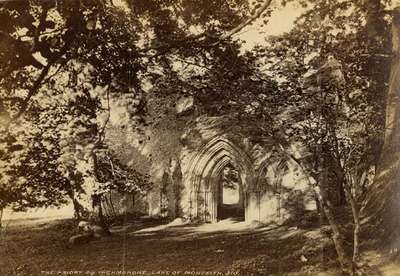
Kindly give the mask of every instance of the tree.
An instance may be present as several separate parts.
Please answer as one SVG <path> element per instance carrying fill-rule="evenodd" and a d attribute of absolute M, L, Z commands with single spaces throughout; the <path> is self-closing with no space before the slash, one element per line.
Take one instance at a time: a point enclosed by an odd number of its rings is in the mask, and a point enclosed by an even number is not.
<path fill-rule="evenodd" d="M 371 185 L 371 179 L 378 162 L 383 132 L 384 86 L 386 75 L 384 71 L 377 69 L 376 64 L 383 68 L 387 62 L 386 58 L 388 41 L 384 36 L 388 22 L 381 18 L 383 4 L 375 2 L 372 10 L 371 6 L 374 1 L 363 3 L 354 3 L 350 1 L 333 1 L 328 3 L 320 1 L 307 1 L 314 7 L 299 18 L 291 32 L 271 39 L 268 46 L 260 48 L 257 53 L 264 62 L 264 70 L 279 76 L 278 85 L 282 99 L 282 106 L 278 115 L 274 118 L 276 129 L 275 136 L 282 144 L 282 150 L 300 165 L 311 180 L 310 185 L 316 188 L 316 195 L 333 231 L 332 237 L 338 254 L 342 270 L 354 274 L 358 269 L 360 218 L 360 212 Z M 353 255 L 349 260 L 343 241 L 343 230 L 338 220 L 338 214 L 332 206 L 336 204 L 343 205 L 351 210 L 354 228 Z M 372 12 L 380 17 L 369 17 Z M 359 18 L 370 18 L 366 23 Z M 290 149 L 290 146 L 297 148 L 297 152 Z M 372 37 L 372 33 L 379 36 Z"/>
<path fill-rule="evenodd" d="M 19 162 L 19 158 L 12 160 L 15 148 L 27 149 L 26 144 L 17 144 L 18 137 L 9 136 L 12 128 L 29 120 L 30 113 L 35 107 L 42 96 L 50 97 L 52 104 L 66 105 L 59 109 L 53 107 L 52 111 L 61 116 L 60 127 L 55 131 L 59 136 L 51 142 L 61 140 L 62 146 L 60 153 L 60 170 L 68 180 L 69 185 L 61 185 L 75 204 L 77 197 L 84 192 L 83 187 L 90 177 L 96 183 L 96 150 L 104 146 L 104 134 L 108 121 L 93 122 L 105 111 L 99 101 L 104 95 L 95 95 L 98 87 L 106 87 L 108 99 L 111 94 L 120 95 L 122 104 L 130 105 L 134 99 L 142 94 L 144 83 L 156 81 L 160 71 L 168 70 L 178 57 L 187 60 L 196 56 L 200 52 L 211 52 L 220 47 L 224 48 L 229 38 L 251 22 L 268 8 L 271 1 L 255 6 L 254 14 L 250 15 L 251 10 L 246 1 L 237 0 L 229 5 L 224 1 L 199 3 L 192 1 L 128 1 L 125 9 L 114 5 L 112 1 L 76 1 L 55 2 L 41 1 L 13 1 L 0 4 L 1 37 L 0 60 L 3 65 L 0 69 L 0 99 L 2 126 L 1 131 L 7 139 L 1 142 L 8 145 L 1 158 L 8 165 Z M 143 117 L 145 110 L 141 101 L 128 108 L 129 124 L 134 127 L 145 123 Z M 5 188 L 10 188 L 11 184 L 8 178 L 3 177 Z M 88 81 L 79 81 L 82 76 L 88 77 Z M 87 157 L 91 155 L 91 163 Z"/>
<path fill-rule="evenodd" d="M 398 7 L 392 11 L 392 60 L 390 78 L 389 80 L 386 104 L 386 115 L 384 143 L 381 157 L 373 187 L 370 193 L 368 204 L 366 209 L 366 213 L 371 221 L 383 226 L 379 231 L 385 243 L 391 246 L 391 243 L 397 244 L 398 236 L 398 231 L 400 228 L 400 222 L 397 214 L 399 198 L 399 190 L 397 181 L 398 173 L 398 160 L 397 153 L 399 149 L 399 127 L 398 119 L 399 107 L 397 102 L 399 79 L 398 71 L 399 39 L 399 33 L 400 27 L 399 23 L 400 17 Z"/>
<path fill-rule="evenodd" d="M 69 179 L 64 176 L 58 168 L 60 164 L 58 160 L 61 154 L 61 150 L 58 144 L 59 140 L 54 128 L 50 128 L 45 124 L 41 124 L 41 121 L 51 119 L 48 113 L 38 106 L 35 109 L 30 111 L 30 120 L 24 122 L 23 127 L 17 128 L 1 141 L 6 143 L 6 148 L 3 148 L 0 155 L 2 160 L 0 179 L 0 200 L 2 208 L 9 207 L 16 211 L 25 210 L 32 207 L 45 207 L 53 205 L 58 206 L 66 203 L 65 197 L 71 184 Z"/>

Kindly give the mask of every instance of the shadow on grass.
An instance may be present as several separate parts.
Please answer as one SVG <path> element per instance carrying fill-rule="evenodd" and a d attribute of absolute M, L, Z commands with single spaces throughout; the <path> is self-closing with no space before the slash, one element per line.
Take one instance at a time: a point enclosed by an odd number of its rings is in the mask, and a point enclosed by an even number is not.
<path fill-rule="evenodd" d="M 136 271 L 140 270 L 153 271 L 236 271 L 242 275 L 285 275 L 289 273 L 315 269 L 322 271 L 336 266 L 334 251 L 330 243 L 318 238 L 310 239 L 307 235 L 307 230 L 275 225 L 247 225 L 236 223 L 222 227 L 207 225 L 175 225 L 168 227 L 155 220 L 141 220 L 129 221 L 126 225 L 115 227 L 112 236 L 96 240 L 88 244 L 80 245 L 68 249 L 66 245 L 69 237 L 75 233 L 76 222 L 69 220 L 62 220 L 49 223 L 41 226 L 27 227 L 16 226 L 8 229 L 3 237 L 4 250 L 0 254 L 0 259 L 6 260 L 0 270 L 0 275 L 39 275 L 37 271 L 68 271 L 77 270 L 86 271 L 117 270 Z"/>

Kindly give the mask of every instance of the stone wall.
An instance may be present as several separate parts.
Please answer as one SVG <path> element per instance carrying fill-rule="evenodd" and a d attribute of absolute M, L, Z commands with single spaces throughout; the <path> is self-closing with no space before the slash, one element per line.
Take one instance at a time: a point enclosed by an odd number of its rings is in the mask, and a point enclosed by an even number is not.
<path fill-rule="evenodd" d="M 181 137 L 182 149 L 179 157 L 169 160 L 169 165 L 161 169 L 158 178 L 159 183 L 151 193 L 149 205 L 149 214 L 166 216 L 172 219 L 178 216 L 210 222 L 218 221 L 218 208 L 221 198 L 219 185 L 221 173 L 227 165 L 231 165 L 238 170 L 243 192 L 245 215 L 245 220 L 273 221 L 280 222 L 294 216 L 300 216 L 306 211 L 316 209 L 315 201 L 305 178 L 295 163 L 288 160 L 273 145 L 272 141 L 267 140 L 262 143 L 255 143 L 238 131 L 228 131 L 224 128 L 225 118 L 206 117 L 208 118 L 198 118 L 195 125 L 185 131 Z M 163 208 L 167 210 L 165 213 L 161 212 Z M 162 201 L 167 207 L 161 206 Z M 164 196 L 166 201 L 160 200 Z"/>

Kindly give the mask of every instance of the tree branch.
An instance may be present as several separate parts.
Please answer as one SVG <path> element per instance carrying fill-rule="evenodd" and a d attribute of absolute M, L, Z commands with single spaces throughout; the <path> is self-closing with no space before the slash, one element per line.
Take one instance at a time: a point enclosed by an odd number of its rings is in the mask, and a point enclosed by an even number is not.
<path fill-rule="evenodd" d="M 252 15 L 237 26 L 232 29 L 219 37 L 206 32 L 200 34 L 194 35 L 189 36 L 185 38 L 171 42 L 170 44 L 145 48 L 139 52 L 144 53 L 154 50 L 163 50 L 162 53 L 164 53 L 172 49 L 178 48 L 188 44 L 192 42 L 200 40 L 206 38 L 211 38 L 217 41 L 207 46 L 214 46 L 240 32 L 241 30 L 252 23 L 258 18 L 271 6 L 272 0 L 266 0 L 264 4 L 257 10 Z M 157 57 L 161 54 L 156 54 Z"/>
<path fill-rule="evenodd" d="M 268 9 L 272 2 L 272 0 L 266 0 L 262 6 L 251 16 L 243 22 L 228 32 L 223 35 L 219 38 L 220 41 L 224 40 L 230 37 L 239 32 L 248 25 L 255 21 L 258 18 Z"/>
<path fill-rule="evenodd" d="M 67 24 L 70 29 L 65 33 L 64 38 L 65 43 L 58 53 L 55 53 L 49 60 L 46 66 L 42 69 L 40 74 L 38 78 L 34 82 L 32 86 L 28 91 L 27 95 L 23 101 L 19 110 L 17 114 L 8 121 L 5 126 L 5 129 L 8 130 L 11 124 L 20 118 L 26 111 L 28 109 L 29 103 L 32 97 L 37 94 L 40 88 L 52 65 L 54 65 L 68 50 L 73 41 L 74 36 L 74 32 L 77 27 L 76 22 L 72 21 L 72 15 Z M 81 3 L 80 0 L 77 0 L 76 3 L 77 4 L 74 8 L 73 14 L 76 14 L 80 8 Z"/>
<path fill-rule="evenodd" d="M 31 51 L 32 52 L 36 51 L 36 50 L 38 47 L 39 41 L 39 37 L 41 33 L 45 28 L 45 23 L 48 12 L 48 7 L 44 5 L 42 8 L 43 9 L 41 14 L 39 18 L 39 24 L 35 31 L 33 43 Z"/>
<path fill-rule="evenodd" d="M 35 81 L 32 86 L 28 91 L 28 93 L 24 100 L 22 102 L 21 107 L 16 115 L 10 119 L 10 120 L 6 125 L 5 129 L 9 128 L 11 123 L 14 122 L 20 118 L 26 111 L 28 109 L 29 103 L 31 99 L 34 95 L 36 95 L 49 71 L 52 65 L 54 65 L 58 60 L 61 57 L 65 54 L 69 47 L 69 43 L 67 43 L 63 48 L 55 57 L 50 60 L 49 61 L 47 65 L 43 68 L 39 76 Z"/>

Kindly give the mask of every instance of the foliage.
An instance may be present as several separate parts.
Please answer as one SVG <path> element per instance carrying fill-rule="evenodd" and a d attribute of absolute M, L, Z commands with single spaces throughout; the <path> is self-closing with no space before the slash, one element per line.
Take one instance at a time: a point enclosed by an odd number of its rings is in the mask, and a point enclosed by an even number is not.
<path fill-rule="evenodd" d="M 149 175 L 144 175 L 135 170 L 135 169 L 123 164 L 117 157 L 115 153 L 107 152 L 102 151 L 97 154 L 97 172 L 98 176 L 97 181 L 104 184 L 95 193 L 104 193 L 111 190 L 115 190 L 124 193 L 130 193 L 132 194 L 137 193 L 144 194 L 151 188 L 152 184 L 149 180 Z"/>
<path fill-rule="evenodd" d="M 35 139 L 42 140 L 45 145 L 54 148 L 59 142 L 61 147 L 53 156 L 46 156 L 45 160 L 55 162 L 54 167 L 50 167 L 56 175 L 66 181 L 49 182 L 50 178 L 38 179 L 39 175 L 22 173 L 25 178 L 20 181 L 27 187 L 34 183 L 44 183 L 35 187 L 35 193 L 47 193 L 56 190 L 74 197 L 84 191 L 84 183 L 96 183 L 96 170 L 93 158 L 97 149 L 107 147 L 104 142 L 105 132 L 111 116 L 111 108 L 124 107 L 125 120 L 116 123 L 136 134 L 144 133 L 146 111 L 144 94 L 148 87 L 154 85 L 161 76 L 170 74 L 177 59 L 192 60 L 202 53 L 217 51 L 221 48 L 225 49 L 228 44 L 217 37 L 243 20 L 252 11 L 246 0 L 231 1 L 228 5 L 225 1 L 134 1 L 127 1 L 117 7 L 112 1 L 8 1 L 0 4 L 0 63 L 0 91 L 1 123 L 2 144 L 1 165 L 3 194 L 9 194 L 13 186 L 9 177 L 18 174 L 7 167 L 17 167 L 21 171 L 28 161 L 20 162 L 29 151 L 30 131 L 37 132 L 41 128 L 51 129 L 49 137 L 39 135 Z M 59 200 L 60 193 L 50 193 L 55 196 L 54 203 Z M 34 122 L 33 116 L 40 117 L 40 121 Z M 26 177 L 35 178 L 33 182 L 27 181 Z M 7 204 L 17 199 L 7 198 Z M 31 166 L 43 165 L 40 161 Z M 38 204 L 32 201 L 30 207 Z M 22 197 L 21 193 L 13 194 Z M 47 204 L 53 204 L 50 199 Z M 21 129 L 15 130 L 16 125 Z"/>
<path fill-rule="evenodd" d="M 334 233 L 333 237 L 340 262 L 343 270 L 347 270 L 346 255 L 341 241 L 342 237 L 339 225 L 335 220 L 335 205 L 346 204 L 352 210 L 354 226 L 353 257 L 350 271 L 354 274 L 358 268 L 360 219 L 360 213 L 376 167 L 383 139 L 385 99 L 385 85 L 388 75 L 382 68 L 388 68 L 388 60 L 385 56 L 389 45 L 387 32 L 389 22 L 384 18 L 383 7 L 378 1 L 367 1 L 362 5 L 348 1 L 333 1 L 328 3 L 313 0 L 313 8 L 298 19 L 292 31 L 279 37 L 271 38 L 268 46 L 259 50 L 265 70 L 278 75 L 278 86 L 285 99 L 280 114 L 276 117 L 277 135 L 292 152 L 292 156 L 304 169 L 316 191 L 319 201 Z M 372 13 L 379 18 L 371 19 Z M 378 5 L 371 8 L 372 2 Z"/>
<path fill-rule="evenodd" d="M 388 38 L 384 37 L 378 41 L 369 41 L 367 29 L 370 22 L 364 20 L 370 11 L 365 7 L 349 1 L 333 2 L 329 4 L 315 1 L 314 8 L 300 17 L 291 32 L 271 39 L 266 47 L 259 47 L 258 54 L 266 71 L 278 76 L 280 100 L 280 111 L 275 121 L 278 137 L 293 144 L 302 145 L 301 153 L 308 155 L 308 161 L 315 164 L 309 166 L 311 175 L 317 178 L 318 170 L 316 162 L 324 155 L 324 159 L 330 160 L 329 170 L 334 171 L 338 169 L 355 172 L 376 165 L 382 140 L 384 116 L 385 95 L 384 84 L 387 77 L 387 72 L 375 68 L 387 68 L 388 58 L 376 57 L 387 52 Z M 329 55 L 335 59 L 340 68 L 329 68 L 328 59 Z M 382 21 L 383 32 L 388 30 L 388 22 Z M 334 182 L 341 182 L 340 176 L 336 173 Z"/>

